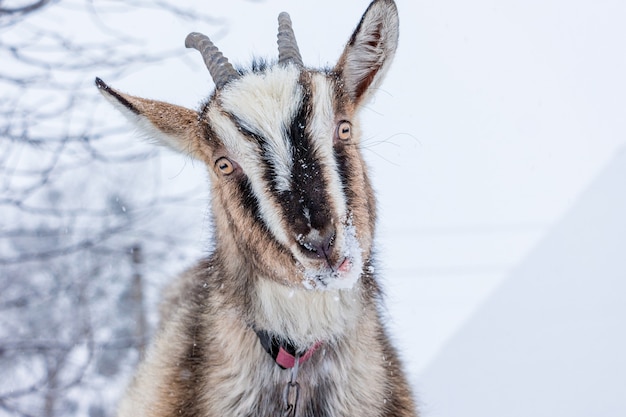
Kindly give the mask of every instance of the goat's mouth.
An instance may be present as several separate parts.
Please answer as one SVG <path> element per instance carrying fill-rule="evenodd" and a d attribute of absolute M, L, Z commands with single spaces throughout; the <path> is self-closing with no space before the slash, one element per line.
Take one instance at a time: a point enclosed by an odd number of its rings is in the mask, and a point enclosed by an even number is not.
<path fill-rule="evenodd" d="M 346 257 L 340 261 L 339 265 L 334 267 L 327 266 L 322 268 L 312 269 L 305 269 L 303 272 L 304 278 L 302 283 L 305 288 L 315 290 L 327 290 L 352 289 L 360 276 L 360 271 L 354 268 L 355 262 L 352 258 Z"/>
<path fill-rule="evenodd" d="M 335 248 L 336 254 L 332 257 L 328 257 L 301 263 L 301 269 L 303 278 L 302 284 L 306 289 L 325 290 L 343 290 L 353 288 L 360 277 L 363 269 L 363 258 L 361 247 L 357 239 L 355 228 L 351 224 L 347 224 L 338 240 L 341 244 L 342 249 Z"/>
<path fill-rule="evenodd" d="M 347 257 L 343 259 L 343 260 L 337 269 L 337 272 L 342 273 L 349 273 L 352 268 L 353 263 Z"/>

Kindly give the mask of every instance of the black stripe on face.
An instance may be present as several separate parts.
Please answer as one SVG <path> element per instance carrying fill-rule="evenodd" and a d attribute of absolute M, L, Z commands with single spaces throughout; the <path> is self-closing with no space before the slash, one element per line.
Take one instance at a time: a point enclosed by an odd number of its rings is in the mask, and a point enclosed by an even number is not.
<path fill-rule="evenodd" d="M 351 184 L 351 173 L 353 170 L 351 166 L 351 159 L 345 147 L 351 145 L 344 145 L 342 146 L 335 146 L 335 160 L 336 158 L 339 176 L 344 194 L 346 198 L 347 205 L 350 206 L 354 198 L 355 193 L 354 188 Z"/>
<path fill-rule="evenodd" d="M 244 122 L 236 116 L 227 112 L 227 115 L 237 127 L 240 133 L 256 143 L 260 151 L 261 158 L 264 166 L 263 174 L 263 178 L 269 185 L 271 190 L 277 193 L 278 189 L 277 174 L 276 161 L 271 158 L 272 153 L 271 153 L 267 138 L 246 128 Z"/>
<path fill-rule="evenodd" d="M 240 200 L 245 211 L 267 230 L 267 228 L 261 215 L 259 203 L 253 191 L 248 177 L 244 175 L 239 179 L 237 184 Z"/>
<path fill-rule="evenodd" d="M 347 143 L 343 143 L 339 142 L 334 144 L 334 154 L 342 189 L 346 198 L 346 203 L 349 207 L 354 199 L 355 192 L 354 187 L 350 185 L 354 169 L 350 153 L 355 151 L 349 147 L 358 146 L 351 140 Z M 343 84 L 339 75 L 335 73 L 330 72 L 329 77 L 332 81 L 335 98 L 334 103 L 334 108 L 335 114 L 348 114 L 346 107 L 349 100 L 343 88 Z"/>
<path fill-rule="evenodd" d="M 280 201 L 285 210 L 288 217 L 296 228 L 297 233 L 307 233 L 309 228 L 324 229 L 330 221 L 330 212 L 327 199 L 327 187 L 322 173 L 324 168 L 316 156 L 311 138 L 307 129 L 311 117 L 312 107 L 311 88 L 310 83 L 304 72 L 300 80 L 303 92 L 303 98 L 292 122 L 285 132 L 291 143 L 293 163 L 291 178 L 291 191 L 280 193 Z"/>

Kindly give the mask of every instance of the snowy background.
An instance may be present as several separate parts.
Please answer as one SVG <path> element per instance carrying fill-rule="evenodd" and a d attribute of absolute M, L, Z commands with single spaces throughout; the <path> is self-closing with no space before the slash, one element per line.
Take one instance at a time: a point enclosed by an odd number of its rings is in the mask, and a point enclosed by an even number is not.
<path fill-rule="evenodd" d="M 401 41 L 396 60 L 381 90 L 363 114 L 366 157 L 370 164 L 380 207 L 379 237 L 380 271 L 387 296 L 389 323 L 402 354 L 425 417 L 498 416 L 626 416 L 626 330 L 626 116 L 626 3 L 618 1 L 399 1 Z M 76 18 L 85 5 L 77 0 L 50 4 L 34 17 L 48 27 L 58 27 L 89 39 L 96 24 L 140 40 L 147 51 L 172 51 L 171 56 L 145 65 L 116 64 L 113 69 L 88 68 L 76 85 L 90 95 L 98 94 L 90 85 L 96 75 L 120 90 L 195 108 L 213 87 L 196 51 L 185 51 L 183 41 L 189 31 L 207 33 L 232 62 L 245 64 L 254 56 L 276 57 L 276 16 L 283 10 L 290 12 L 305 64 L 317 67 L 334 63 L 369 1 L 288 2 L 284 1 L 179 2 L 175 4 L 200 10 L 214 20 L 174 18 L 152 6 L 114 15 L 115 2 L 93 2 L 99 20 Z M 154 220 L 179 224 L 186 241 L 159 274 L 148 274 L 148 303 L 152 302 L 169 272 L 175 272 L 201 254 L 208 236 L 205 175 L 200 165 L 162 149 L 151 154 L 139 171 L 127 165 L 96 184 L 114 190 L 116 179 L 151 194 L 189 196 L 181 203 L 160 208 Z M 116 140 L 97 145 L 107 155 L 151 151 L 128 133 L 115 131 Z M 124 121 L 101 101 L 88 110 L 99 122 L 123 126 Z M 88 188 L 74 196 L 77 200 L 93 198 Z M 2 159 L 7 164 L 25 163 L 14 155 Z M 142 199 L 136 194 L 114 198 Z M 14 26 L 0 32 L 9 37 Z"/>

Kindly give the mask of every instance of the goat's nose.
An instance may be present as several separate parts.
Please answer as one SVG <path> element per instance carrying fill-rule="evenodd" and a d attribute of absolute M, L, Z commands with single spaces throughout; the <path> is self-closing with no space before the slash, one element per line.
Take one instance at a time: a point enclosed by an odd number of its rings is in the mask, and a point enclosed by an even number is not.
<path fill-rule="evenodd" d="M 306 236 L 301 236 L 298 240 L 299 244 L 303 247 L 303 251 L 308 257 L 329 260 L 335 237 L 335 232 L 332 227 L 324 230 L 312 229 Z"/>

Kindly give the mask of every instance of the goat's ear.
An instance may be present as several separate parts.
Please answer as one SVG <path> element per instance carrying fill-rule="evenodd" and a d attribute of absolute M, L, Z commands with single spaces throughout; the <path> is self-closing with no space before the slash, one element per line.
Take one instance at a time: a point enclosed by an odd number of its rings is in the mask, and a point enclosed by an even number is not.
<path fill-rule="evenodd" d="M 96 78 L 95 83 L 99 90 L 106 99 L 135 125 L 139 131 L 147 137 L 154 140 L 159 144 L 167 146 L 179 152 L 187 154 L 193 157 L 201 157 L 197 154 L 198 144 L 202 134 L 198 119 L 198 112 L 179 106 L 163 102 L 136 97 L 122 93 L 110 87 L 99 78 Z"/>
<path fill-rule="evenodd" d="M 356 106 L 365 103 L 382 81 L 390 65 L 398 44 L 399 23 L 396 5 L 393 0 L 375 0 L 369 6 L 347 44 L 334 71 L 340 75 L 346 92 Z"/>

